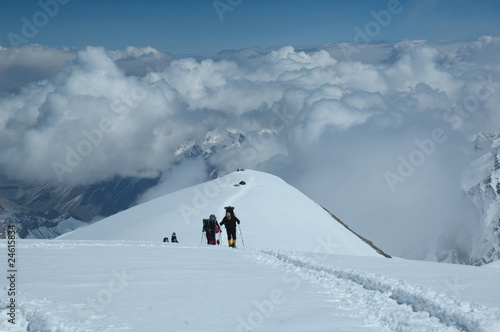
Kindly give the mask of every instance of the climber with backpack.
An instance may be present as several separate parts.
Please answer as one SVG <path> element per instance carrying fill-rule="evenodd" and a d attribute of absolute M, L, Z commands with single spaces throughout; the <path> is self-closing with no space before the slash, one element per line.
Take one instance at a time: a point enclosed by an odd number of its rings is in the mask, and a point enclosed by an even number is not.
<path fill-rule="evenodd" d="M 225 217 L 223 219 L 220 224 L 221 226 L 224 225 L 226 229 L 228 242 L 229 247 L 235 248 L 236 246 L 236 229 L 237 225 L 236 224 L 240 225 L 240 221 L 234 214 L 234 207 L 230 206 L 226 206 L 228 207 L 225 207 L 226 213 Z"/>
<path fill-rule="evenodd" d="M 209 218 L 207 219 L 203 219 L 203 232 L 206 232 L 207 244 L 213 245 L 218 244 L 216 240 L 216 234 L 220 232 L 220 227 L 214 214 L 211 214 Z"/>
<path fill-rule="evenodd" d="M 177 236 L 175 232 L 173 232 L 171 238 L 171 242 L 174 243 L 178 243 Z"/>

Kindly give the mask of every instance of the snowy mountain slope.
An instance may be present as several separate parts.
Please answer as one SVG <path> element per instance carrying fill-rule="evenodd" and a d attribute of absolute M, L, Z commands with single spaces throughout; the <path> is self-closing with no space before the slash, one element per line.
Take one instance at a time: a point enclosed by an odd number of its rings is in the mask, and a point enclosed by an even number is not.
<path fill-rule="evenodd" d="M 241 221 L 240 228 L 243 240 L 238 232 L 237 245 L 242 246 L 242 239 L 247 247 L 255 248 L 290 249 L 311 252 L 327 251 L 329 253 L 368 256 L 379 256 L 377 252 L 335 220 L 323 208 L 279 178 L 266 173 L 247 170 L 232 173 L 218 179 L 173 193 L 142 204 L 70 233 L 62 235 L 59 239 L 70 240 L 130 240 L 159 241 L 175 232 L 182 244 L 191 245 L 206 243 L 202 229 L 202 220 L 214 212 L 220 222 L 224 215 L 224 207 L 230 205 L 235 207 L 235 214 Z M 225 231 L 222 231 L 222 244 L 227 243 Z M 237 186 L 242 180 L 247 184 Z"/>
<path fill-rule="evenodd" d="M 191 246 L 144 241 L 104 241 L 22 240 L 18 242 L 19 263 L 16 325 L 7 322 L 7 297 L 0 297 L 0 331 L 202 331 L 459 331 L 500 331 L 500 290 L 497 286 L 500 269 L 362 256 L 333 255 L 326 253 L 303 253 L 279 250 L 245 249 L 235 250 L 225 247 Z M 5 294 L 7 287 L 4 277 L 0 284 L 1 291 Z M 0 242 L 0 252 L 6 252 L 6 242 Z"/>
<path fill-rule="evenodd" d="M 232 173 L 224 177 L 158 198 L 52 240 L 17 240 L 16 324 L 8 323 L 8 296 L 3 296 L 11 286 L 7 278 L 0 279 L 0 331 L 39 331 L 81 332 L 86 331 L 237 331 L 458 331 L 481 332 L 500 331 L 500 272 L 495 263 L 480 267 L 385 258 L 332 217 L 327 211 L 277 177 L 261 172 L 246 171 Z M 236 214 L 241 220 L 245 245 L 238 239 L 239 249 L 206 245 L 201 230 L 201 218 L 215 212 L 220 219 L 226 205 L 234 205 Z M 174 231 L 178 234 L 180 243 L 162 243 L 162 238 Z M 7 242 L 1 241 L 0 253 L 7 256 Z M 7 272 L 7 259 L 0 260 L 0 267 Z M 246 185 L 233 186 L 245 180 Z"/>

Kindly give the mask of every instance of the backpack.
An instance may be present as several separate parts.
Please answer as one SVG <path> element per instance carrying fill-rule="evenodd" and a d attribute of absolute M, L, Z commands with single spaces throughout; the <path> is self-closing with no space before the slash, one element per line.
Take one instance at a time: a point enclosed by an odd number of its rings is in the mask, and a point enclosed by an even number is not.
<path fill-rule="evenodd" d="M 203 231 L 205 232 L 213 230 L 214 228 L 216 229 L 216 233 L 218 233 L 218 229 L 217 225 L 214 220 L 207 219 L 203 219 Z"/>
<path fill-rule="evenodd" d="M 211 231 L 215 229 L 216 229 L 216 225 L 214 220 L 210 220 L 209 218 L 208 223 L 208 227 L 210 231 L 211 229 Z"/>

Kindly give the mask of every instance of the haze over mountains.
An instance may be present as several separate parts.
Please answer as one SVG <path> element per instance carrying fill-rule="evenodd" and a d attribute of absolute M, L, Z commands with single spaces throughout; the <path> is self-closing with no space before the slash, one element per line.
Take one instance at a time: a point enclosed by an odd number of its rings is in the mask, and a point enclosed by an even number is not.
<path fill-rule="evenodd" d="M 5 74 L 13 65 L 25 69 L 19 77 L 1 76 L 10 83 L 4 86 L 1 99 L 0 164 L 2 176 L 1 204 L 5 212 L 21 211 L 20 215 L 45 219 L 27 219 L 30 225 L 42 222 L 51 227 L 61 215 L 87 222 L 107 216 L 154 197 L 199 183 L 242 167 L 265 171 L 280 176 L 374 241 L 385 245 L 389 251 L 403 257 L 465 263 L 490 262 L 496 254 L 483 254 L 496 246 L 495 212 L 483 207 L 492 196 L 480 203 L 477 197 L 487 197 L 476 190 L 476 197 L 466 193 L 492 175 L 496 143 L 484 141 L 483 152 L 474 148 L 476 135 L 493 135 L 497 132 L 499 95 L 498 38 L 486 36 L 475 40 L 446 42 L 415 41 L 331 44 L 301 49 L 289 46 L 264 49 L 253 48 L 222 52 L 212 58 L 176 58 L 150 48 L 113 51 L 91 47 L 81 50 L 56 49 L 42 46 L 22 46 L 15 57 L 12 49 L 3 47 L 0 53 Z M 227 143 L 205 147 L 207 135 L 215 130 L 236 135 Z M 436 128 L 442 134 L 432 150 L 421 150 L 422 143 L 432 139 Z M 31 67 L 40 65 L 36 58 L 56 56 L 33 77 Z M 53 236 L 55 232 L 37 232 L 39 236 Z M 482 245 L 481 254 L 470 254 Z M 486 184 L 482 190 L 490 193 Z"/>

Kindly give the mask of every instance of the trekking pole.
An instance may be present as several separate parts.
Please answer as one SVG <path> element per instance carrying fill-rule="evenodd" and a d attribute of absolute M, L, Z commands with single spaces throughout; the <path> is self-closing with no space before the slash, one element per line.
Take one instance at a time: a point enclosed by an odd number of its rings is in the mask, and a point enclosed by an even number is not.
<path fill-rule="evenodd" d="M 203 229 L 202 231 L 200 243 L 200 246 L 202 244 L 203 240 Z"/>
<path fill-rule="evenodd" d="M 241 228 L 238 223 L 238 227 L 240 234 L 243 246 L 245 246 L 244 243 L 243 236 L 242 235 Z"/>

